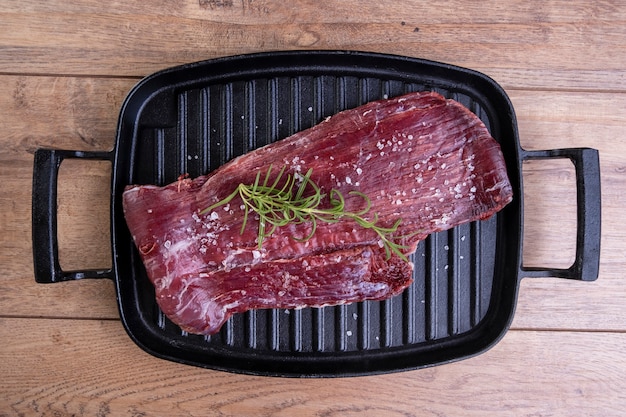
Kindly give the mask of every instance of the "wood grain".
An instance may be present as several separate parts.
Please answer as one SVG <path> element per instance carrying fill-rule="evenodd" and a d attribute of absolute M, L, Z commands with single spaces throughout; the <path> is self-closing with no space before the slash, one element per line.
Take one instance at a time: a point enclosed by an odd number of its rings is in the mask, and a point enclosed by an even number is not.
<path fill-rule="evenodd" d="M 626 8 L 621 0 L 593 1 L 576 0 L 473 2 L 454 0 L 427 3 L 416 0 L 376 2 L 294 0 L 197 0 L 134 2 L 8 0 L 0 8 L 0 176 L 0 266 L 0 416 L 68 416 L 72 415 L 191 416 L 447 416 L 620 416 L 626 408 L 626 313 L 624 201 L 626 176 Z M 496 347 L 472 359 L 428 369 L 380 376 L 323 380 L 261 378 L 205 370 L 158 359 L 136 347 L 119 321 L 113 281 L 89 280 L 50 285 L 37 285 L 33 278 L 30 211 L 34 150 L 41 147 L 87 150 L 110 150 L 114 144 L 118 113 L 126 95 L 141 77 L 170 66 L 222 56 L 285 49 L 354 49 L 406 55 L 456 64 L 486 73 L 504 86 L 515 107 L 522 147 L 529 150 L 587 146 L 600 150 L 602 199 L 601 274 L 596 282 L 586 283 L 555 279 L 522 279 L 515 317 L 510 330 Z M 574 254 L 575 202 L 574 166 L 567 159 L 524 163 L 524 264 L 548 267 L 567 265 Z M 59 220 L 62 264 L 67 268 L 98 267 L 110 265 L 108 221 L 109 164 L 66 160 L 60 169 Z"/>
<path fill-rule="evenodd" d="M 58 193 L 57 197 L 58 211 L 58 237 L 60 266 L 65 270 L 107 269 L 112 267 L 112 254 L 110 228 L 111 177 L 112 173 L 112 167 L 110 161 L 96 161 L 74 160 L 69 159 L 63 162 L 60 167 L 58 175 Z M 77 176 L 77 171 L 82 174 Z"/>
<path fill-rule="evenodd" d="M 2 132 L 0 143 L 4 152 L 0 156 L 2 169 L 8 168 L 12 162 L 19 165 L 39 147 L 52 146 L 62 149 L 91 150 L 110 150 L 114 145 L 117 120 L 122 103 L 128 92 L 138 80 L 86 77 L 0 75 L 0 114 L 12 116 L 0 118 L 0 125 Z"/>
<path fill-rule="evenodd" d="M 69 320 L 0 319 L 0 336 L 5 342 L 0 355 L 0 371 L 5 377 L 0 383 L 0 409 L 15 415 L 129 415 L 160 416 L 165 409 L 172 416 L 355 416 L 434 416 L 449 415 L 480 416 L 496 411 L 514 416 L 570 416 L 574 403 L 579 416 L 620 416 L 626 396 L 626 382 L 621 371 L 626 363 L 626 355 L 621 348 L 626 342 L 625 333 L 535 332 L 511 332 L 495 347 L 481 356 L 453 364 L 423 370 L 378 376 L 341 379 L 290 379 L 247 376 L 200 369 L 157 359 L 141 351 L 124 333 L 119 323 L 109 321 Z M 524 352 L 518 361 L 510 358 L 520 355 L 519 345 L 524 346 Z M 600 344 L 606 349 L 590 351 L 589 347 Z M 11 337 L 16 333 L 23 334 L 20 338 Z"/>
<path fill-rule="evenodd" d="M 529 79 L 542 88 L 563 88 L 626 89 L 622 62 L 626 59 L 624 13 L 618 2 L 553 2 L 528 5 L 518 1 L 513 8 L 496 5 L 469 5 L 456 1 L 440 4 L 413 1 L 388 3 L 374 2 L 358 6 L 362 13 L 353 13 L 351 2 L 301 2 L 297 7 L 277 1 L 220 1 L 200 0 L 177 3 L 166 2 L 160 7 L 138 7 L 134 5 L 120 5 L 120 9 L 103 8 L 100 3 L 88 2 L 76 8 L 61 1 L 17 3 L 0 14 L 6 33 L 2 46 L 6 53 L 0 55 L 0 72 L 10 73 L 144 76 L 161 68 L 219 56 L 268 50 L 303 49 L 351 49 L 392 53 L 432 59 L 473 68 L 491 75 L 508 87 L 521 87 Z M 496 66 L 493 61 L 493 55 L 499 58 Z M 581 72 L 589 75 L 581 81 Z"/>

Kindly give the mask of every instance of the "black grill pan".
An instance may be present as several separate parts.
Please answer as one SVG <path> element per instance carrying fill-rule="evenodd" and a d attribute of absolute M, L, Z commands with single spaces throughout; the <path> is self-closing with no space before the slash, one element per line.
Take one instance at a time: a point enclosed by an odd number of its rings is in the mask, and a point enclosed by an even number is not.
<path fill-rule="evenodd" d="M 365 375 L 413 369 L 440 364 L 479 354 L 497 342 L 506 331 L 513 316 L 519 283 L 522 277 L 559 277 L 591 281 L 598 276 L 600 229 L 600 185 L 598 152 L 587 148 L 528 151 L 520 148 L 514 111 L 504 91 L 492 79 L 471 70 L 418 59 L 370 53 L 335 51 L 288 51 L 229 57 L 167 69 L 144 79 L 130 92 L 121 109 L 115 146 L 111 152 L 87 152 L 41 149 L 35 153 L 33 192 L 33 242 L 35 277 L 41 283 L 103 277 L 115 281 L 121 319 L 130 337 L 141 347 L 157 357 L 207 368 L 260 375 L 308 377 Z M 316 124 L 328 116 L 373 100 L 419 90 L 432 90 L 459 101 L 481 118 L 501 146 L 515 195 L 513 202 L 491 219 L 459 226 L 449 231 L 434 234 L 420 244 L 413 257 L 415 283 L 402 294 L 387 301 L 372 301 L 319 309 L 252 311 L 232 317 L 217 335 L 206 337 L 186 334 L 168 320 L 157 307 L 152 288 L 126 226 L 121 209 L 121 194 L 127 184 L 168 184 L 184 173 L 196 176 L 209 172 L 232 158 Z M 112 161 L 111 229 L 112 269 L 64 271 L 59 267 L 56 222 L 56 186 L 58 167 L 65 158 L 103 159 Z M 571 158 L 576 168 L 578 217 L 577 250 L 574 264 L 568 269 L 526 268 L 521 263 L 523 220 L 522 161 L 545 158 Z"/>

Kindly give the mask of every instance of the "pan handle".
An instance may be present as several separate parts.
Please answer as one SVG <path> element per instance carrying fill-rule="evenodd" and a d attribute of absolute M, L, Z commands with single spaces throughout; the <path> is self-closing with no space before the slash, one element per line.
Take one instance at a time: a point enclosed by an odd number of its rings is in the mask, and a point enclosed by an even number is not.
<path fill-rule="evenodd" d="M 34 161 L 32 207 L 32 233 L 35 281 L 39 283 L 50 283 L 88 278 L 113 278 L 111 269 L 99 269 L 64 271 L 60 266 L 58 254 L 57 221 L 57 191 L 58 173 L 61 162 L 67 158 L 74 158 L 96 160 L 112 160 L 113 152 L 90 152 L 66 150 L 40 149 L 35 152 Z"/>
<path fill-rule="evenodd" d="M 568 148 L 562 149 L 531 151 L 522 151 L 522 160 L 531 160 L 553 158 L 568 158 L 573 162 L 576 174 L 577 190 L 577 231 L 575 261 L 569 268 L 562 268 L 520 267 L 525 277 L 553 277 L 573 279 L 585 281 L 593 281 L 597 279 L 599 271 L 601 231 L 601 199 L 599 153 L 596 149 L 586 148 Z"/>

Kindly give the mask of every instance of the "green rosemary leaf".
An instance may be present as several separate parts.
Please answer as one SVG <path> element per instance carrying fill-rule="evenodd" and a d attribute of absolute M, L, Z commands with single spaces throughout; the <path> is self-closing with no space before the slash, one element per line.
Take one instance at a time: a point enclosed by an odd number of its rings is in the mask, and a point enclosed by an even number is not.
<path fill-rule="evenodd" d="M 367 214 L 371 208 L 371 201 L 369 197 L 363 193 L 355 190 L 349 192 L 350 195 L 355 195 L 363 198 L 366 203 L 366 207 L 362 210 L 359 212 L 355 213 L 355 215 L 360 216 Z"/>
<path fill-rule="evenodd" d="M 311 167 L 303 177 L 294 199 L 296 201 L 301 199 L 307 186 L 307 185 L 311 185 L 316 193 L 314 194 L 320 194 L 316 192 L 319 191 L 319 190 L 315 183 L 313 183 L 310 179 L 312 172 L 312 171 Z M 292 178 L 295 178 L 295 174 L 294 177 Z"/>
<path fill-rule="evenodd" d="M 239 188 L 238 187 L 235 191 L 225 198 L 210 206 L 200 212 L 200 214 L 205 214 L 211 211 L 220 206 L 225 205 L 230 202 L 233 198 L 237 196 L 240 192 Z"/>
<path fill-rule="evenodd" d="M 257 172 L 254 182 L 250 185 L 239 184 L 234 191 L 222 200 L 208 207 L 199 213 L 204 214 L 230 202 L 234 197 L 239 196 L 243 203 L 244 215 L 241 233 L 243 233 L 247 224 L 250 211 L 254 211 L 259 218 L 258 235 L 258 247 L 261 248 L 264 240 L 272 235 L 277 228 L 292 224 L 310 223 L 311 231 L 305 237 L 293 237 L 295 241 L 303 242 L 312 238 L 316 231 L 318 222 L 335 223 L 343 219 L 351 220 L 364 228 L 373 230 L 378 236 L 388 259 L 393 253 L 406 261 L 407 259 L 402 250 L 409 247 L 396 243 L 396 240 L 404 240 L 406 236 L 394 237 L 402 220 L 398 219 L 390 228 L 378 225 L 379 220 L 378 213 L 371 214 L 369 219 L 365 217 L 371 210 L 371 199 L 360 191 L 350 191 L 349 195 L 361 197 L 365 203 L 365 208 L 355 212 L 347 211 L 345 207 L 345 197 L 338 189 L 331 189 L 328 195 L 330 208 L 320 208 L 326 195 L 321 192 L 321 188 L 311 179 L 312 169 L 308 170 L 305 174 L 285 175 L 286 167 L 282 167 L 271 184 L 269 185 L 273 166 L 269 165 L 261 183 L 261 171 Z"/>
<path fill-rule="evenodd" d="M 248 220 L 248 214 L 249 210 L 246 204 L 244 204 L 244 216 L 242 224 L 240 231 L 240 234 L 243 234 Z"/>

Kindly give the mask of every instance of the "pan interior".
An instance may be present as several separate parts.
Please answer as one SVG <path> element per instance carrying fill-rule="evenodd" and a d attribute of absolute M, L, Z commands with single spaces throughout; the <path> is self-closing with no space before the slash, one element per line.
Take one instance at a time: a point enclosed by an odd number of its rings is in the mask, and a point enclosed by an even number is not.
<path fill-rule="evenodd" d="M 369 301 L 333 307 L 292 310 L 255 310 L 233 316 L 223 327 L 220 333 L 210 337 L 186 334 L 164 316 L 156 304 L 152 287 L 127 231 L 118 226 L 119 265 L 128 263 L 129 269 L 125 275 L 118 273 L 121 313 L 129 312 L 137 317 L 123 317 L 130 334 L 145 349 L 156 355 L 191 364 L 250 373 L 290 374 L 311 375 L 328 372 L 354 374 L 391 371 L 395 367 L 413 368 L 449 358 L 411 360 L 389 365 L 341 365 L 348 358 L 377 357 L 391 363 L 389 355 L 418 355 L 473 333 L 489 314 L 498 281 L 493 281 L 497 266 L 498 214 L 487 220 L 461 225 L 448 231 L 433 234 L 420 244 L 411 259 L 414 263 L 414 283 L 402 294 L 386 301 Z M 436 91 L 465 105 L 481 119 L 499 142 L 499 121 L 482 97 L 462 86 L 400 77 L 394 72 L 369 76 L 321 72 L 317 73 L 272 74 L 266 73 L 232 78 L 208 77 L 206 81 L 175 87 L 168 84 L 146 101 L 130 129 L 122 122 L 117 163 L 124 172 L 120 183 L 168 185 L 185 172 L 194 177 L 210 172 L 233 158 L 307 128 L 338 112 L 374 100 L 392 97 L 413 91 Z M 277 360 L 305 363 L 283 370 Z M 229 358 L 246 359 L 248 363 L 229 364 Z M 123 141 L 124 131 L 132 132 L 132 140 Z M 320 364 L 322 360 L 333 370 L 325 370 Z M 126 154 L 123 164 L 118 157 Z"/>

